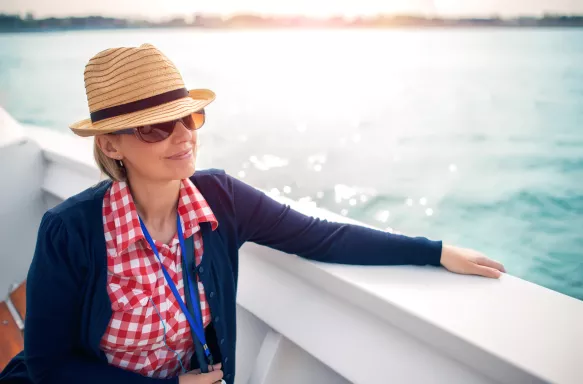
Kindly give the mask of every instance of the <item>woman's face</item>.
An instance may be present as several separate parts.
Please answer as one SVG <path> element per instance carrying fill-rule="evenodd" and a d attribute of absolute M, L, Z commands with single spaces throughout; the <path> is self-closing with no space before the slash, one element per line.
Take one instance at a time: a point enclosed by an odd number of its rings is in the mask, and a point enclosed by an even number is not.
<path fill-rule="evenodd" d="M 166 139 L 156 143 L 145 143 L 132 134 L 110 135 L 101 135 L 96 138 L 101 149 L 109 157 L 122 161 L 131 179 L 134 175 L 154 181 L 163 181 L 178 180 L 190 177 L 194 174 L 197 146 L 197 131 L 188 129 L 182 122 L 178 120 L 171 135 Z"/>

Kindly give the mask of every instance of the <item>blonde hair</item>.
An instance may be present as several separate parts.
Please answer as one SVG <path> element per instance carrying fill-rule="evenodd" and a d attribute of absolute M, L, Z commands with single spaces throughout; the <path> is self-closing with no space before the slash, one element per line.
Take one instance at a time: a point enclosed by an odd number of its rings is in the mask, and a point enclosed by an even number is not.
<path fill-rule="evenodd" d="M 121 161 L 113 159 L 105 155 L 97 143 L 97 140 L 94 140 L 94 158 L 99 168 L 103 174 L 107 176 L 111 179 L 115 181 L 127 181 L 127 175 L 126 170 L 121 162 Z"/>

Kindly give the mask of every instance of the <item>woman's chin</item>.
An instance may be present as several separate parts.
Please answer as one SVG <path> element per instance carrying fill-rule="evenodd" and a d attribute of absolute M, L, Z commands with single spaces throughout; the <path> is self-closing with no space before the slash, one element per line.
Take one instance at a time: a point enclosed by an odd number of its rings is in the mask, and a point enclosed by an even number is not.
<path fill-rule="evenodd" d="M 181 164 L 175 164 L 171 169 L 170 175 L 172 175 L 172 179 L 176 180 L 177 179 L 183 179 L 191 177 L 195 171 L 195 162 L 194 160 L 187 162 Z"/>

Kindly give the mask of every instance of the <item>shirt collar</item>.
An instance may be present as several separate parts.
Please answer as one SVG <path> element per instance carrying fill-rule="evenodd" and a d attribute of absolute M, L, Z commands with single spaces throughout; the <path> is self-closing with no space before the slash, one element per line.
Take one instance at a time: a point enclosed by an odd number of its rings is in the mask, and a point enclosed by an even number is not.
<path fill-rule="evenodd" d="M 116 255 L 119 255 L 145 237 L 141 228 L 139 218 L 128 184 L 125 182 L 119 182 L 115 181 L 112 185 L 110 192 L 110 203 L 115 226 L 116 240 Z M 190 237 L 200 229 L 200 223 L 205 222 L 209 222 L 213 231 L 217 229 L 218 222 L 208 204 L 200 192 L 189 179 L 183 179 L 181 182 L 178 205 L 177 209 L 181 219 L 183 233 L 185 238 Z"/>
<path fill-rule="evenodd" d="M 218 222 L 208 204 L 200 192 L 189 179 L 182 179 L 178 205 L 178 212 L 180 216 L 183 227 L 183 232 L 186 239 L 191 236 L 200 229 L 199 223 L 205 222 L 209 222 L 213 231 L 217 229 L 218 225 Z"/>

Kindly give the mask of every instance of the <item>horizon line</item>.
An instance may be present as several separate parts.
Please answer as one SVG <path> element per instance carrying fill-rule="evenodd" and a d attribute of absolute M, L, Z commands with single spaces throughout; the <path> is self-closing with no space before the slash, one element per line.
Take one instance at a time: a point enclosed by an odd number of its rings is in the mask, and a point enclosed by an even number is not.
<path fill-rule="evenodd" d="M 409 17 L 451 20 L 472 19 L 495 19 L 508 20 L 526 18 L 563 17 L 583 17 L 583 13 L 559 13 L 551 12 L 527 13 L 511 15 L 505 15 L 497 13 L 481 14 L 450 15 L 427 12 L 390 12 L 368 13 L 337 13 L 321 14 L 299 13 L 257 12 L 256 11 L 218 12 L 208 12 L 174 13 L 156 17 L 141 15 L 129 15 L 119 14 L 115 15 L 106 13 L 92 13 L 61 15 L 46 15 L 38 18 L 32 11 L 13 13 L 7 13 L 4 11 L 0 11 L 0 15 L 13 16 L 18 16 L 25 19 L 30 13 L 35 20 L 48 19 L 54 18 L 57 19 L 98 17 L 131 20 L 156 20 L 160 21 L 165 20 L 170 20 L 178 18 L 188 18 L 196 16 L 228 17 L 239 16 L 258 16 L 270 18 L 290 18 L 299 17 L 315 19 L 346 18 L 366 18 L 383 16 L 398 17 Z"/>

